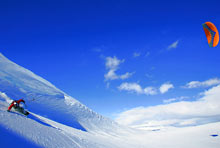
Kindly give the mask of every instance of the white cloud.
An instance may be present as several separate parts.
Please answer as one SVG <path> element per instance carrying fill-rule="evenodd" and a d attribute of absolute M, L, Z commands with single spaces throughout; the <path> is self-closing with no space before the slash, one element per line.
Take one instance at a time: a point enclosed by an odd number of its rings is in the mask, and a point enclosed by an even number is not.
<path fill-rule="evenodd" d="M 132 126 L 142 125 L 151 126 L 158 126 L 156 125 L 165 126 L 185 126 L 205 124 L 206 123 L 220 121 L 220 85 L 217 86 L 212 88 L 204 92 L 204 96 L 199 99 L 195 101 L 182 101 L 173 103 L 154 106 L 148 107 L 139 107 L 128 110 L 121 113 L 117 115 L 116 121 L 121 124 Z"/>
<path fill-rule="evenodd" d="M 123 83 L 117 88 L 120 90 L 124 90 L 137 93 L 137 94 L 141 94 L 143 91 L 140 85 L 136 83 Z"/>
<path fill-rule="evenodd" d="M 185 88 L 192 88 L 207 87 L 214 86 L 220 84 L 220 79 L 216 78 L 212 78 L 214 79 L 210 79 L 202 82 L 198 81 L 192 81 L 188 83 L 183 87 Z"/>
<path fill-rule="evenodd" d="M 139 52 L 134 52 L 133 55 L 134 58 L 138 57 L 142 54 Z"/>
<path fill-rule="evenodd" d="M 156 95 L 158 92 L 157 88 L 150 86 L 143 88 L 137 83 L 129 83 L 125 82 L 127 83 L 123 83 L 117 88 L 120 90 L 122 90 L 130 92 L 134 92 L 138 94 L 152 95 Z M 163 94 L 167 92 L 168 92 L 169 89 L 174 88 L 173 84 L 171 84 L 167 82 L 167 83 L 162 84 L 160 88 L 159 87 L 159 91 Z"/>
<path fill-rule="evenodd" d="M 157 93 L 157 92 L 156 88 L 152 87 L 147 87 L 143 89 L 144 94 L 149 95 L 156 95 Z"/>
<path fill-rule="evenodd" d="M 116 57 L 115 56 L 113 57 L 107 57 L 106 60 L 106 64 L 105 62 L 106 69 L 110 70 L 107 72 L 108 73 L 104 75 L 105 79 L 106 80 L 110 80 L 121 79 L 123 79 L 121 80 L 126 79 L 132 76 L 134 74 L 132 73 L 127 72 L 127 73 L 121 75 L 117 75 L 116 72 L 119 68 L 119 65 L 125 61 L 126 60 L 120 60 Z"/>
<path fill-rule="evenodd" d="M 179 41 L 180 40 L 178 40 L 174 42 L 170 45 L 169 45 L 167 49 L 170 50 L 173 48 L 177 48 Z"/>
<path fill-rule="evenodd" d="M 113 69 L 117 70 L 119 65 L 125 61 L 123 60 L 116 59 L 118 58 L 114 56 L 113 58 L 111 57 L 106 57 L 106 64 L 105 64 L 107 69 Z"/>
<path fill-rule="evenodd" d="M 114 69 L 110 69 L 107 74 L 104 75 L 106 81 L 107 80 L 113 80 L 118 79 L 118 76 L 116 74 Z"/>
<path fill-rule="evenodd" d="M 172 98 L 164 100 L 163 99 L 163 103 L 170 103 L 176 101 L 181 101 L 185 99 L 189 99 L 189 97 L 183 96 L 180 97 Z"/>
<path fill-rule="evenodd" d="M 160 86 L 160 91 L 162 94 L 166 93 L 169 89 L 174 88 L 173 84 L 171 84 L 168 82 L 163 84 Z"/>
<path fill-rule="evenodd" d="M 135 83 L 123 83 L 117 88 L 120 90 L 124 90 L 130 92 L 134 92 L 138 94 L 154 95 L 157 94 L 157 90 L 153 87 L 150 87 L 142 88 L 139 84 Z"/>

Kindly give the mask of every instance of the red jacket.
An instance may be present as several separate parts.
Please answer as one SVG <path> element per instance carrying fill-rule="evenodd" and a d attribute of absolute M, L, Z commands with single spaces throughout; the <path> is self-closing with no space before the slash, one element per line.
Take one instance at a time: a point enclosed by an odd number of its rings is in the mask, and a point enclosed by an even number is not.
<path fill-rule="evenodd" d="M 24 103 L 26 102 L 22 99 L 18 99 L 20 100 L 14 100 L 8 108 L 8 110 L 9 112 L 14 105 L 15 107 L 15 103 L 19 104 L 18 105 L 22 102 Z"/>

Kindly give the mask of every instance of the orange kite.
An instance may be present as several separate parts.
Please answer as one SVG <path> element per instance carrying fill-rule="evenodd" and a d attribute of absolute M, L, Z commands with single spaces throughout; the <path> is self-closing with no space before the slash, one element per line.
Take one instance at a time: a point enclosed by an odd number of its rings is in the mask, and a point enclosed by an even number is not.
<path fill-rule="evenodd" d="M 216 27 L 213 23 L 209 22 L 207 22 L 203 24 L 203 28 L 204 30 L 208 41 L 209 47 L 216 47 L 218 45 L 219 39 L 219 33 Z"/>

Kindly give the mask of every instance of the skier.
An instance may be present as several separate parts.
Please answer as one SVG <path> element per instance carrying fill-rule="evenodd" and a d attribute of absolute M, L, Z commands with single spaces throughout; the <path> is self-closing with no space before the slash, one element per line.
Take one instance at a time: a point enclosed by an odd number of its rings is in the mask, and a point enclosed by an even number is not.
<path fill-rule="evenodd" d="M 22 99 L 18 99 L 20 100 L 13 100 L 9 107 L 8 108 L 7 112 L 8 111 L 9 113 L 12 107 L 17 111 L 25 115 L 28 115 L 30 113 L 26 111 L 25 111 L 23 107 L 20 106 L 20 104 L 22 101 L 25 105 L 25 101 Z"/>

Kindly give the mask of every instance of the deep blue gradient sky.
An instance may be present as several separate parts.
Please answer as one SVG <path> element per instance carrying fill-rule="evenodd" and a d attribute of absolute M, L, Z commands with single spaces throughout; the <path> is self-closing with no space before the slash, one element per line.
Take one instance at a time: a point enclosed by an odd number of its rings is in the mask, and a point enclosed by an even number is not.
<path fill-rule="evenodd" d="M 204 88 L 192 89 L 183 89 L 182 86 L 191 81 L 204 81 L 213 78 L 220 78 L 220 46 L 209 49 L 202 26 L 202 22 L 211 21 L 220 29 L 220 0 L 201 1 L 186 0 L 182 1 L 159 1 L 155 0 L 151 1 L 137 0 L 113 0 L 109 1 L 99 0 L 74 0 L 50 1 L 46 0 L 28 1 L 13 1 L 9 0 L 0 2 L 0 52 L 16 63 L 34 72 L 52 83 L 57 87 L 75 98 L 95 111 L 110 117 L 115 113 L 131 108 L 139 106 L 148 106 L 162 104 L 164 99 L 183 96 L 188 96 L 191 100 L 196 99 L 196 95 L 204 90 Z M 148 86 L 159 87 L 164 83 L 169 82 L 175 86 L 165 94 L 149 95 L 132 93 L 118 90 L 118 86 L 124 82 L 137 83 L 144 88 Z M 129 72 L 134 74 L 129 78 L 124 80 L 113 80 L 105 81 L 104 75 L 109 71 L 105 68 L 106 57 L 115 57 L 120 60 L 125 60 L 120 65 L 116 73 L 121 74 Z M 173 42 L 178 42 L 176 48 L 168 48 Z M 140 56 L 134 57 L 134 53 L 138 53 Z"/>

